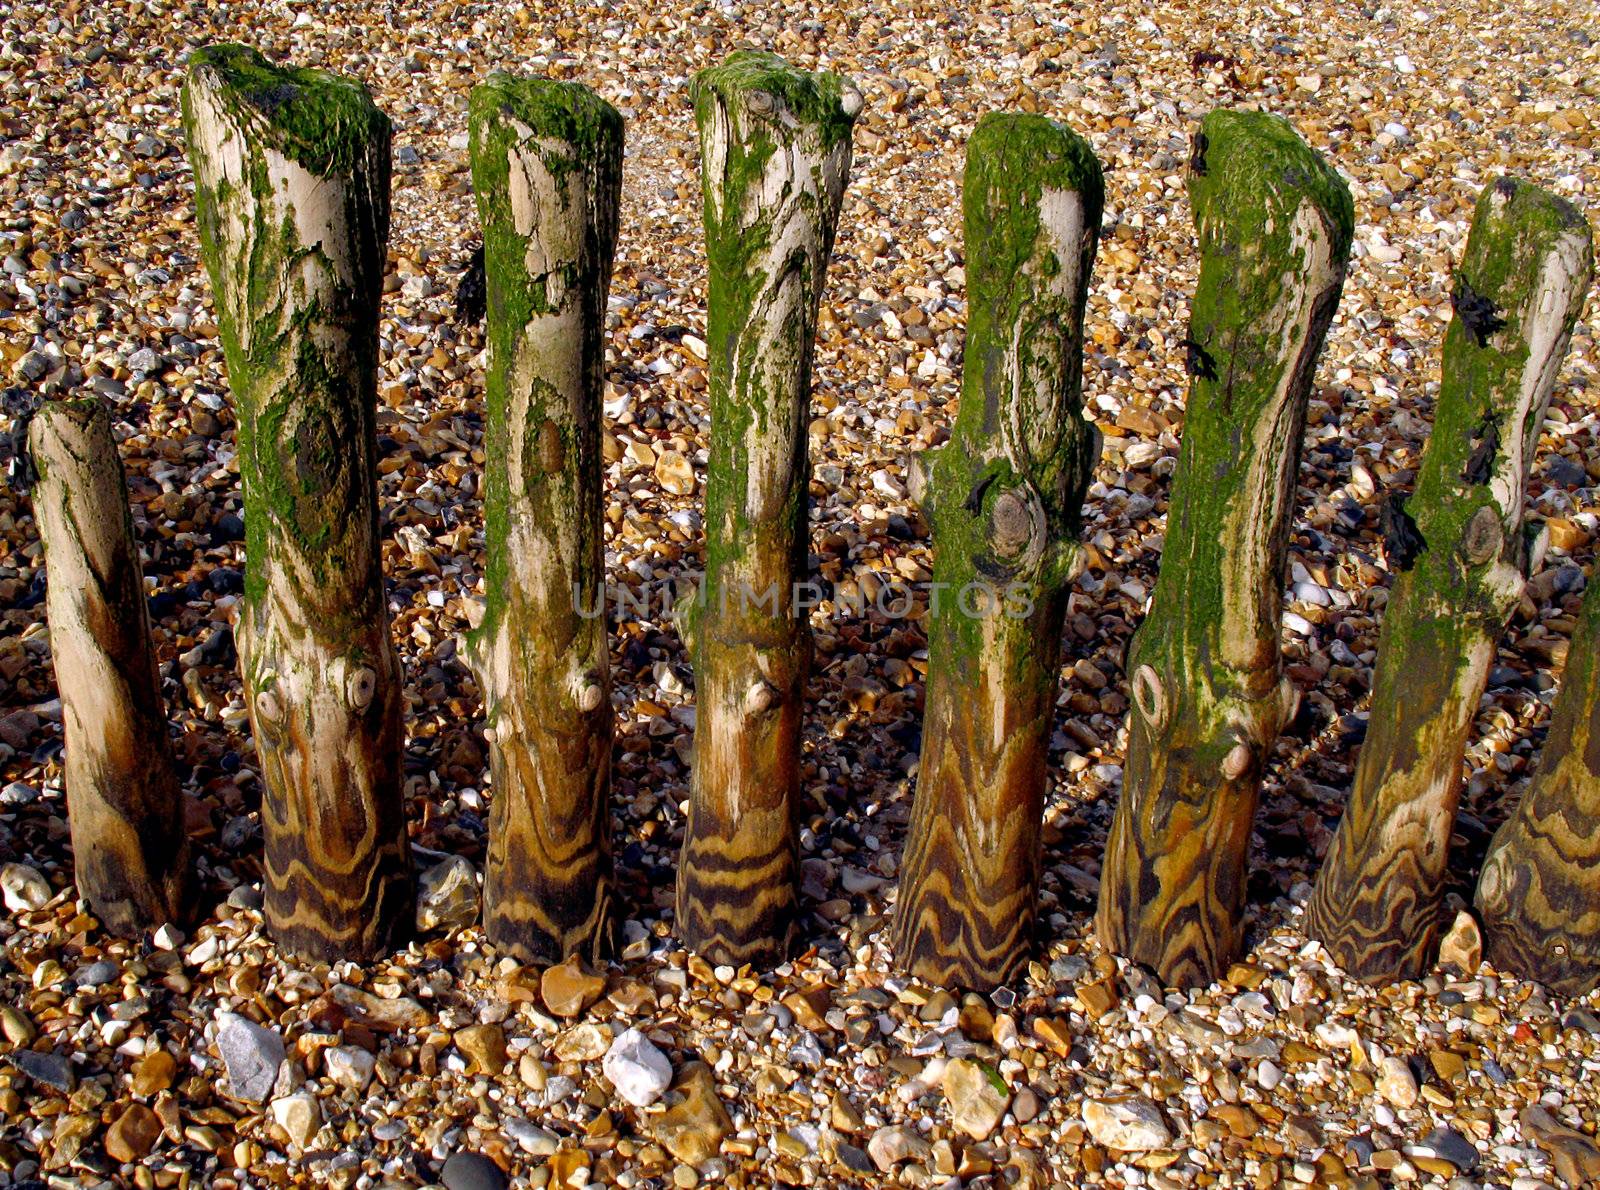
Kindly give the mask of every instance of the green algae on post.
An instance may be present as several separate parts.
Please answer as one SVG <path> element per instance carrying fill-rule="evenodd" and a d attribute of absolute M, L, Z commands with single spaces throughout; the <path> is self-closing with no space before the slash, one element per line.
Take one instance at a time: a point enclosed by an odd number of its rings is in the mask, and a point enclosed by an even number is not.
<path fill-rule="evenodd" d="M 1195 139 L 1188 186 L 1202 258 L 1186 345 L 1191 384 L 1159 575 L 1149 611 L 1130 644 L 1127 661 L 1131 704 L 1123 789 L 1106 847 L 1096 928 L 1104 946 L 1152 968 L 1172 986 L 1204 985 L 1224 971 L 1241 950 L 1248 846 L 1264 767 L 1272 744 L 1293 711 L 1296 693 L 1280 671 L 1279 645 L 1284 567 L 1308 395 L 1315 365 L 1341 293 L 1353 231 L 1353 201 L 1337 173 L 1280 118 L 1256 112 L 1216 111 L 1205 117 Z"/>
<path fill-rule="evenodd" d="M 930 613 L 928 686 L 919 781 L 902 864 L 894 933 L 896 960 L 906 974 L 932 983 L 987 991 L 1015 977 L 1028 958 L 1037 906 L 1047 748 L 1054 716 L 1065 605 L 1081 554 L 1077 546 L 1083 496 L 1099 452 L 1098 431 L 1082 415 L 1082 325 L 1103 206 L 1102 169 L 1085 139 L 1041 115 L 996 114 L 981 119 L 967 147 L 963 196 L 969 319 L 959 409 L 950 442 L 935 452 L 919 500 L 934 530 L 934 589 L 944 594 Z"/>
<path fill-rule="evenodd" d="M 1464 750 L 1501 634 L 1523 591 L 1526 564 L 1522 526 L 1525 488 L 1548 402 L 1592 276 L 1593 250 L 1589 224 L 1571 204 L 1529 183 L 1502 177 L 1481 193 L 1453 291 L 1456 315 L 1445 336 L 1440 394 L 1414 491 L 1403 507 L 1415 544 L 1389 561 L 1398 573 L 1384 614 L 1367 731 L 1348 803 L 1307 908 L 1306 928 L 1350 974 L 1370 982 L 1420 977 L 1431 961 L 1460 787 Z"/>
<path fill-rule="evenodd" d="M 390 124 L 361 85 L 322 71 L 280 68 L 245 46 L 213 46 L 192 53 L 182 97 L 184 128 L 195 176 L 197 220 L 238 415 L 238 447 L 247 531 L 247 582 L 237 628 L 240 661 L 263 782 L 264 892 L 267 926 L 288 951 L 323 961 L 375 958 L 387 952 L 405 930 L 412 911 L 411 872 L 403 818 L 400 671 L 389 635 L 378 539 L 375 439 L 378 310 L 389 225 Z"/>
<path fill-rule="evenodd" d="M 468 655 L 484 694 L 494 793 L 484 891 L 484 923 L 489 940 L 524 962 L 556 962 L 574 953 L 599 960 L 611 949 L 614 920 L 607 798 L 613 725 L 605 620 L 579 611 L 601 605 L 605 570 L 600 518 L 604 319 L 616 238 L 623 148 L 623 122 L 616 110 L 582 85 L 496 73 L 474 89 L 470 101 L 471 158 L 475 194 L 484 237 L 488 340 L 485 501 L 486 565 L 484 618 L 469 639 Z"/>
<path fill-rule="evenodd" d="M 806 453 L 811 369 L 818 304 L 851 161 L 851 128 L 861 106 L 860 92 L 839 76 L 800 72 L 770 53 L 740 52 L 695 76 L 691 88 L 699 134 L 709 263 L 708 336 L 711 439 L 705 503 L 706 555 L 703 594 L 682 621 L 696 674 L 697 714 L 690 807 L 678 877 L 676 925 L 685 943 L 715 963 L 781 962 L 794 929 L 797 871 L 795 822 L 803 686 L 810 659 L 810 629 L 794 589 L 806 576 L 808 462 Z"/>

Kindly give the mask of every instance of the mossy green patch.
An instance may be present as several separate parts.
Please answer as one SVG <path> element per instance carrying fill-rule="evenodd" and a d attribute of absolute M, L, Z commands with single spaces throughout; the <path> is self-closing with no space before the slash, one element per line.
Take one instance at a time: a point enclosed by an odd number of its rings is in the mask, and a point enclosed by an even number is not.
<path fill-rule="evenodd" d="M 709 260 L 708 311 L 709 387 L 713 432 L 706 490 L 707 530 L 704 591 L 727 594 L 737 605 L 725 568 L 743 556 L 756 534 L 775 534 L 787 544 L 792 575 L 804 575 L 808 473 L 802 416 L 799 442 L 793 444 L 796 469 L 782 501 L 761 527 L 748 523 L 745 499 L 749 462 L 745 448 L 751 427 L 768 430 L 771 418 L 808 401 L 816 306 L 836 226 L 843 176 L 830 188 L 829 170 L 848 168 L 849 138 L 859 96 L 840 76 L 799 72 L 774 54 L 742 51 L 696 75 L 691 86 L 702 152 L 706 242 Z M 775 220 L 806 219 L 815 229 L 815 238 L 777 263 L 779 275 L 768 275 Z M 789 285 L 802 295 L 780 327 L 752 326 L 759 302 Z M 811 177 L 793 177 L 781 195 L 763 195 L 763 178 L 778 151 L 793 152 L 798 168 L 814 171 Z M 764 209 L 749 217 L 758 200 Z"/>
<path fill-rule="evenodd" d="M 857 113 L 846 110 L 845 97 L 855 89 L 844 77 L 827 72 L 812 73 L 796 69 L 779 56 L 769 52 L 745 50 L 732 53 L 723 62 L 696 73 L 689 89 L 697 108 L 714 93 L 726 103 L 739 106 L 750 92 L 764 92 L 781 101 L 795 121 L 817 129 L 825 152 L 850 136 Z"/>
<path fill-rule="evenodd" d="M 1134 644 L 1129 664 L 1151 663 L 1159 673 L 1183 673 L 1194 663 L 1203 664 L 1211 694 L 1205 713 L 1220 716 L 1212 743 L 1224 754 L 1232 742 L 1221 728 L 1224 695 L 1259 698 L 1276 689 L 1275 667 L 1236 673 L 1222 662 L 1220 643 L 1228 617 L 1250 617 L 1250 608 L 1228 608 L 1225 591 L 1246 547 L 1236 533 L 1268 533 L 1274 551 L 1280 550 L 1282 524 L 1229 528 L 1240 502 L 1258 498 L 1250 487 L 1255 456 L 1274 447 L 1259 438 L 1267 418 L 1281 418 L 1290 475 L 1297 465 L 1310 374 L 1340 293 L 1353 234 L 1353 202 L 1341 177 L 1283 119 L 1266 113 L 1221 110 L 1202 119 L 1188 185 L 1202 258 L 1190 322 L 1191 387 L 1164 553 L 1164 581 L 1159 581 L 1152 609 Z M 1308 252 L 1314 235 L 1322 239 L 1335 276 L 1333 285 L 1319 294 L 1293 295 L 1296 284 L 1310 285 Z M 1285 317 L 1307 318 L 1308 331 L 1296 351 L 1286 352 Z M 1277 601 L 1280 577 L 1276 572 L 1260 577 L 1259 600 Z"/>
<path fill-rule="evenodd" d="M 599 491 L 599 361 L 603 356 L 603 320 L 616 234 L 624 139 L 623 117 L 609 103 L 581 84 L 495 72 L 473 90 L 469 103 L 470 154 L 474 188 L 484 240 L 489 362 L 486 379 L 486 440 L 489 448 L 485 480 L 486 616 L 472 639 L 479 642 L 493 636 L 503 616 L 510 577 L 511 467 L 520 467 L 519 484 L 538 515 L 557 515 L 556 508 L 587 508 Z M 582 220 L 581 244 L 573 257 L 554 262 L 552 273 L 531 273 L 527 264 L 531 238 L 552 235 L 549 225 L 518 232 L 512 197 L 513 155 L 535 153 L 567 212 L 543 211 L 540 218 Z M 575 302 L 581 307 L 578 322 L 587 368 L 581 393 L 562 392 L 550 383 L 526 331 L 533 322 L 567 311 Z M 603 575 L 588 563 L 597 529 L 584 521 L 582 558 L 568 560 L 581 582 L 603 583 Z M 520 458 L 512 458 L 512 411 L 516 398 L 526 396 L 526 406 L 518 436 L 525 445 Z M 585 607 L 592 607 L 599 595 L 585 590 L 576 594 Z M 559 455 L 564 465 L 548 471 L 546 455 Z M 525 394 L 510 391 L 520 376 L 530 386 Z M 575 191 L 571 179 L 582 176 L 583 186 Z"/>
<path fill-rule="evenodd" d="M 197 223 L 206 266 L 216 292 L 221 336 L 239 416 L 240 463 L 244 486 L 248 557 L 262 561 L 287 548 L 324 591 L 351 584 L 350 559 L 358 552 L 375 555 L 368 545 L 373 421 L 377 359 L 377 310 L 388 233 L 389 123 L 360 85 L 321 71 L 278 68 L 246 46 L 221 45 L 195 51 L 182 96 L 184 126 L 196 180 Z M 272 178 L 271 154 L 281 155 L 332 184 L 349 237 L 344 243 L 302 242 L 295 210 Z M 236 185 L 207 154 L 206 136 L 219 120 L 236 135 L 244 186 Z M 271 566 L 258 560 L 247 571 L 246 598 L 253 606 L 264 597 Z M 198 112 L 202 94 L 218 110 Z"/>
<path fill-rule="evenodd" d="M 959 405 L 951 442 L 933 455 L 926 500 L 935 521 L 935 581 L 957 592 L 976 581 L 1002 592 L 1012 581 L 1024 584 L 1037 608 L 1033 615 L 1003 622 L 1018 680 L 1055 681 L 1053 670 L 1036 665 L 1040 633 L 1058 632 L 1064 592 L 1074 566 L 1082 500 L 1098 449 L 1096 430 L 1081 417 L 1082 315 L 1103 206 L 1103 173 L 1088 142 L 1058 122 L 1034 115 L 995 112 L 981 119 L 968 145 L 963 197 L 968 287 L 967 339 Z M 990 524 L 997 498 L 1028 488 L 1042 504 L 1047 546 L 1036 564 L 1021 571 L 994 557 Z M 939 662 L 970 668 L 983 663 L 984 619 L 964 613 L 951 599 L 947 613 L 934 617 Z M 1079 259 L 1061 260 L 1056 228 L 1045 227 L 1046 205 L 1069 193 L 1078 207 L 1077 241 L 1068 247 Z M 1025 386 L 1043 384 L 1052 399 L 1040 401 L 1017 391 L 1016 378 Z M 1074 269 L 1075 286 L 1064 292 L 1054 279 Z"/>
<path fill-rule="evenodd" d="M 316 69 L 276 66 L 253 48 L 236 44 L 221 44 L 197 48 L 187 61 L 190 75 L 202 69 L 213 72 L 224 91 L 248 105 L 273 135 L 274 148 L 310 172 L 322 176 L 349 171 L 374 138 L 387 141 L 391 131 L 388 117 L 374 104 L 364 84 Z"/>

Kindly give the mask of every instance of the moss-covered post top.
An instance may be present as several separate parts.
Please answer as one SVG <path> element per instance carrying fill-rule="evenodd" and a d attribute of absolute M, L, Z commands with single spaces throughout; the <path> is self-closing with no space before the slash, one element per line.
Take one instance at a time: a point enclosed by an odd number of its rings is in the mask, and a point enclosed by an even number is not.
<path fill-rule="evenodd" d="M 690 84 L 702 146 L 706 228 L 714 241 L 725 218 L 737 218 L 736 229 L 758 223 L 777 195 L 765 193 L 771 189 L 797 185 L 802 192 L 818 193 L 835 213 L 842 198 L 849 161 L 851 130 L 862 108 L 862 94 L 849 79 L 835 74 L 802 72 L 770 52 L 737 51 L 720 63 L 696 73 Z M 726 246 L 750 257 L 767 249 L 764 237 L 754 235 L 731 240 Z M 796 169 L 802 163 L 786 161 L 797 140 L 804 146 L 805 170 Z M 827 243 L 831 247 L 831 219 Z"/>
<path fill-rule="evenodd" d="M 603 147 L 623 134 L 623 118 L 617 109 L 584 84 L 537 77 L 517 76 L 497 70 L 473 88 L 469 101 L 469 121 L 473 128 L 503 120 L 517 121 L 528 130 L 523 135 L 558 140 L 583 151 Z"/>
<path fill-rule="evenodd" d="M 320 70 L 278 66 L 247 46 L 227 44 L 199 48 L 190 55 L 182 97 L 182 120 L 196 188 L 197 230 L 216 296 L 223 343 L 235 391 L 244 402 L 262 379 L 291 365 L 280 357 L 286 329 L 272 320 L 260 324 L 252 306 L 277 307 L 268 294 L 291 299 L 282 309 L 320 310 L 324 322 L 343 328 L 372 325 L 370 349 L 376 351 L 376 314 L 388 236 L 391 123 L 361 83 Z"/>
<path fill-rule="evenodd" d="M 1053 253 L 1038 262 L 1046 277 L 1065 276 L 1086 287 L 1088 278 L 1078 273 L 1076 254 L 1083 238 L 1098 229 L 1105 189 L 1101 167 L 1088 141 L 1064 124 L 1044 116 L 1011 112 L 990 112 L 981 118 L 969 139 L 963 183 L 963 219 L 968 237 L 967 251 L 983 285 L 1001 283 L 1023 270 L 1033 272 L 1041 231 L 1047 232 Z M 1065 242 L 1051 222 L 1061 201 L 1052 195 L 1079 193 L 1084 207 L 1084 224 Z M 1009 208 L 1008 217 L 995 217 L 1001 205 Z"/>
<path fill-rule="evenodd" d="M 1545 258 L 1553 250 L 1563 255 L 1556 263 L 1578 276 L 1593 262 L 1592 228 L 1583 213 L 1570 201 L 1522 179 L 1502 175 L 1481 191 L 1474 210 L 1474 229 L 1482 229 L 1469 240 L 1456 274 L 1457 293 L 1453 299 L 1457 316 L 1447 334 L 1469 335 L 1478 349 L 1511 347 L 1519 338 L 1519 328 L 1483 306 L 1498 297 L 1510 300 L 1531 287 L 1550 266 Z M 1569 308 L 1574 321 L 1586 294 L 1581 290 Z M 1514 312 L 1525 319 L 1540 312 L 1536 307 Z M 1529 252 L 1529 244 L 1542 246 L 1544 251 Z M 1494 234 L 1501 228 L 1509 228 L 1512 234 Z"/>
<path fill-rule="evenodd" d="M 975 441 L 994 434 L 1004 449 L 991 485 L 998 494 L 1024 481 L 1044 504 L 1043 512 L 1060 540 L 1070 545 L 1081 516 L 1081 493 L 1070 494 L 1068 480 L 1093 464 L 1080 453 L 1098 454 L 1098 437 L 1082 433 L 1077 421 L 1081 366 L 1081 318 L 1105 200 L 1101 165 L 1087 141 L 1066 126 L 1039 115 L 992 112 L 981 119 L 969 141 L 963 185 L 963 215 L 967 243 L 969 306 L 968 344 L 983 344 L 980 357 L 967 360 L 956 426 Z M 923 498 L 933 516 L 937 485 Z M 1069 333 L 1046 333 L 1057 325 Z"/>
<path fill-rule="evenodd" d="M 560 313 L 573 293 L 592 303 L 604 289 L 610 275 L 610 243 L 615 238 L 616 192 L 620 182 L 624 129 L 620 112 L 583 84 L 495 72 L 473 89 L 469 102 L 472 173 L 483 229 L 486 261 L 495 262 L 488 300 L 500 310 L 490 321 L 491 352 L 512 359 L 530 317 Z M 585 280 L 598 269 L 598 286 Z"/>
<path fill-rule="evenodd" d="M 819 128 L 824 150 L 848 139 L 863 102 L 860 92 L 849 78 L 826 72 L 811 73 L 797 69 L 776 54 L 749 50 L 732 52 L 724 61 L 699 71 L 690 82 L 690 95 L 698 110 L 717 100 L 748 118 L 766 118 L 783 125 L 807 125 Z"/>
<path fill-rule="evenodd" d="M 1533 462 L 1551 393 L 1592 278 L 1593 246 L 1589 222 L 1572 204 L 1530 183 L 1503 176 L 1482 190 L 1451 294 L 1455 315 L 1445 335 L 1442 374 L 1450 399 L 1440 401 L 1409 508 L 1420 533 L 1420 549 L 1401 568 L 1419 567 L 1428 575 L 1423 584 L 1434 586 L 1461 571 L 1484 575 L 1492 606 L 1486 605 L 1490 624 L 1499 625 L 1520 593 L 1524 574 L 1522 522 L 1526 476 Z"/>
<path fill-rule="evenodd" d="M 1508 535 L 1521 522 L 1522 485 L 1534 453 L 1554 382 L 1587 294 L 1593 270 L 1593 241 L 1589 222 L 1573 204 L 1527 181 L 1503 176 L 1484 188 L 1476 204 L 1471 232 L 1455 277 L 1451 300 L 1455 314 L 1445 336 L 1445 371 L 1461 392 L 1459 404 L 1470 423 L 1452 427 L 1451 449 L 1431 449 L 1418 481 L 1419 500 L 1425 490 L 1453 491 L 1463 482 L 1484 487 L 1505 518 Z"/>
<path fill-rule="evenodd" d="M 1333 167 L 1305 143 L 1287 120 L 1269 113 L 1223 109 L 1205 115 L 1193 143 L 1188 174 L 1188 192 L 1200 236 L 1202 253 L 1227 252 L 1232 247 L 1277 260 L 1288 249 L 1297 258 L 1296 244 L 1305 236 L 1297 215 L 1307 200 L 1324 221 L 1334 260 L 1346 258 L 1354 233 L 1354 206 L 1348 187 Z"/>
<path fill-rule="evenodd" d="M 239 97 L 255 114 L 263 140 L 302 168 L 319 176 L 348 172 L 373 139 L 387 140 L 391 132 L 389 119 L 375 104 L 364 84 L 318 69 L 276 66 L 253 48 L 235 43 L 200 47 L 189 56 L 187 88 L 203 83 L 214 91 Z M 194 116 L 187 98 L 184 105 L 186 127 Z"/>

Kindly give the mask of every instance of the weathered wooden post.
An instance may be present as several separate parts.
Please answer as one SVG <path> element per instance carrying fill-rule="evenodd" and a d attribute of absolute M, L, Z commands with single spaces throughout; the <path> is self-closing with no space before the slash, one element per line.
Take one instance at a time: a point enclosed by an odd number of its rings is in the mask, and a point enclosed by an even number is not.
<path fill-rule="evenodd" d="M 1591 577 L 1567 656 L 1567 662 L 1538 767 L 1514 814 L 1495 835 L 1477 887 L 1476 902 L 1483 919 L 1487 956 L 1497 969 L 1542 982 L 1564 996 L 1579 996 L 1600 985 L 1600 577 Z"/>
<path fill-rule="evenodd" d="M 1282 119 L 1262 113 L 1219 111 L 1206 116 L 1195 139 L 1188 186 L 1202 254 L 1187 346 L 1191 385 L 1159 576 L 1149 612 L 1131 643 L 1127 663 L 1132 703 L 1123 790 L 1108 841 L 1096 924 L 1106 946 L 1151 967 L 1170 985 L 1205 984 L 1240 952 L 1248 843 L 1268 750 L 1293 710 L 1295 692 L 1280 674 L 1279 639 L 1285 559 L 1309 385 L 1341 292 L 1353 229 L 1353 203 L 1342 180 Z"/>
<path fill-rule="evenodd" d="M 377 328 L 389 219 L 390 124 L 361 85 L 321 71 L 275 67 L 251 48 L 219 45 L 194 51 L 183 93 L 183 120 L 195 175 L 198 224 L 239 416 L 239 455 L 246 514 L 248 571 L 238 626 L 240 660 L 264 782 L 265 912 L 272 932 L 289 951 L 324 960 L 372 958 L 387 950 L 413 911 L 400 770 L 401 674 L 389 636 L 378 545 L 375 464 Z"/>
<path fill-rule="evenodd" d="M 1522 528 L 1525 484 L 1550 395 L 1592 275 L 1592 247 L 1589 224 L 1572 205 L 1532 185 L 1503 177 L 1481 194 L 1455 285 L 1455 317 L 1445 337 L 1441 392 L 1411 501 L 1390 514 L 1408 529 L 1390 549 L 1391 564 L 1399 570 L 1384 616 L 1369 722 L 1350 798 L 1308 906 L 1306 928 L 1352 976 L 1375 981 L 1420 976 L 1430 961 L 1460 784 L 1464 749 L 1501 633 L 1523 590 L 1525 561 Z"/>
<path fill-rule="evenodd" d="M 712 432 L 706 494 L 706 562 L 701 604 L 687 617 L 697 683 L 696 753 L 677 895 L 677 927 L 686 944 L 714 962 L 774 962 L 786 951 L 794 923 L 796 871 L 794 802 L 797 795 L 802 692 L 810 654 L 810 629 L 793 587 L 806 576 L 808 463 L 806 449 L 811 364 L 817 308 L 851 160 L 851 130 L 862 100 L 854 85 L 836 75 L 799 72 L 774 54 L 741 51 L 695 76 L 692 89 L 701 148 L 709 279 L 709 392 Z"/>
<path fill-rule="evenodd" d="M 1066 600 L 1080 557 L 1077 540 L 1082 501 L 1099 449 L 1098 432 L 1081 414 L 1082 322 L 1103 204 L 1101 168 L 1085 139 L 1041 116 L 995 113 L 982 118 L 968 143 L 963 195 L 968 285 L 968 326 L 959 411 L 950 442 L 934 454 L 920 501 L 933 526 L 936 557 L 929 632 L 929 676 L 919 783 L 902 864 L 895 932 L 896 959 L 906 973 L 933 983 L 989 990 L 1009 980 L 1027 960 L 1036 912 L 1047 746 L 1053 719 Z"/>
<path fill-rule="evenodd" d="M 604 316 L 616 237 L 624 127 L 617 111 L 584 86 L 495 73 L 473 90 L 470 103 L 472 177 L 484 238 L 488 331 L 485 507 L 487 551 L 485 616 L 470 638 L 470 655 L 486 700 L 494 789 L 484 896 L 485 928 L 490 940 L 525 961 L 556 962 L 575 952 L 598 959 L 610 948 L 612 888 L 607 805 L 612 729 L 605 617 L 590 612 L 601 606 L 605 571 L 600 521 Z"/>
<path fill-rule="evenodd" d="M 47 604 L 51 646 L 65 729 L 65 782 L 77 887 L 103 925 L 114 933 L 128 937 L 184 916 L 189 854 L 180 789 L 171 752 L 125 479 L 106 408 L 95 398 L 44 402 L 33 416 L 27 439 L 38 477 L 32 498 L 49 577 Z"/>

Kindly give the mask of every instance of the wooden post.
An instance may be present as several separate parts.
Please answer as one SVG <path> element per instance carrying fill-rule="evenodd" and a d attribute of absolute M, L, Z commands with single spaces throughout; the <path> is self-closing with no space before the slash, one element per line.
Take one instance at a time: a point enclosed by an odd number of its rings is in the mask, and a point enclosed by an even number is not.
<path fill-rule="evenodd" d="M 470 656 L 485 696 L 494 790 L 484 894 L 484 923 L 489 939 L 523 961 L 557 962 L 575 952 L 599 960 L 611 946 L 612 888 L 607 799 L 612 733 L 605 619 L 590 613 L 603 604 L 604 561 L 600 519 L 604 317 L 616 236 L 624 126 L 616 110 L 582 85 L 496 74 L 474 89 L 469 107 L 474 188 L 484 236 L 488 329 L 485 508 L 487 548 L 485 616 L 470 638 Z"/>
<path fill-rule="evenodd" d="M 124 477 L 107 410 L 97 398 L 50 401 L 39 406 L 29 429 L 29 448 L 38 477 L 32 498 L 49 576 L 47 604 L 51 646 L 65 729 L 65 781 L 77 887 L 103 925 L 114 934 L 131 937 L 185 915 L 189 848 L 152 643 L 146 599 Z"/>
<path fill-rule="evenodd" d="M 963 200 L 969 300 L 961 402 L 950 442 L 935 453 L 921 502 L 934 527 L 936 559 L 929 631 L 929 676 L 919 783 L 903 859 L 894 937 L 898 963 L 907 974 L 932 983 L 989 990 L 1011 979 L 1027 960 L 1036 912 L 1047 749 L 1054 714 L 1066 598 L 1081 558 L 1077 540 L 1082 501 L 1099 449 L 1098 432 L 1081 414 L 1082 322 L 1103 204 L 1101 168 L 1086 140 L 1045 117 L 996 113 L 982 118 L 967 147 Z"/>
<path fill-rule="evenodd" d="M 1577 997 L 1600 985 L 1600 577 L 1591 577 L 1567 655 L 1567 662 L 1538 767 L 1514 814 L 1495 835 L 1477 887 L 1476 902 L 1483 919 L 1487 957 L 1497 969 L 1543 983 L 1562 996 Z"/>
<path fill-rule="evenodd" d="M 1240 951 L 1248 843 L 1269 748 L 1293 710 L 1295 691 L 1280 674 L 1279 640 L 1285 558 L 1309 387 L 1341 291 L 1353 230 L 1353 203 L 1341 178 L 1278 117 L 1252 112 L 1217 111 L 1205 117 L 1195 141 L 1188 187 L 1202 254 L 1187 346 L 1191 384 L 1160 572 L 1150 610 L 1128 650 L 1131 703 L 1123 792 L 1108 841 L 1096 924 L 1104 945 L 1150 967 L 1172 986 L 1205 984 L 1223 971 Z"/>
<path fill-rule="evenodd" d="M 1532 185 L 1502 177 L 1481 194 L 1454 287 L 1455 318 L 1445 336 L 1441 390 L 1414 492 L 1406 506 L 1390 511 L 1407 527 L 1405 548 L 1390 548 L 1390 564 L 1399 570 L 1384 616 L 1369 722 L 1348 804 L 1307 906 L 1306 928 L 1352 976 L 1373 981 L 1419 977 L 1431 960 L 1466 743 L 1500 635 L 1524 588 L 1525 555 L 1522 530 L 1524 491 L 1551 392 L 1592 275 L 1590 226 L 1572 205 Z"/>
<path fill-rule="evenodd" d="M 264 783 L 265 911 L 270 930 L 289 951 L 325 961 L 373 958 L 390 949 L 413 912 L 400 768 L 401 675 L 389 634 L 378 545 L 375 437 L 378 306 L 387 252 L 390 124 L 362 86 L 321 71 L 278 68 L 244 46 L 215 46 L 194 51 L 183 93 L 183 119 L 195 176 L 198 225 L 238 412 L 239 457 L 246 513 L 248 570 L 237 631 L 240 660 Z"/>
<path fill-rule="evenodd" d="M 810 655 L 810 628 L 793 590 L 806 576 L 808 465 L 806 453 L 811 361 L 818 304 L 850 164 L 852 127 L 862 99 L 851 83 L 835 75 L 803 73 L 770 53 L 740 52 L 695 76 L 692 89 L 701 147 L 709 273 L 709 381 L 712 433 L 706 495 L 706 564 L 702 603 L 687 616 L 697 682 L 697 718 L 691 800 L 678 879 L 677 925 L 684 942 L 714 963 L 777 962 L 787 950 L 794 921 L 797 855 L 794 820 L 803 688 Z"/>

